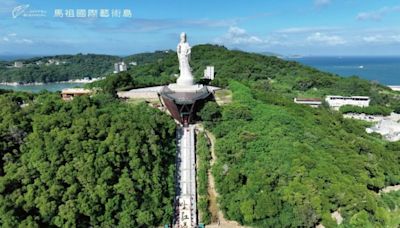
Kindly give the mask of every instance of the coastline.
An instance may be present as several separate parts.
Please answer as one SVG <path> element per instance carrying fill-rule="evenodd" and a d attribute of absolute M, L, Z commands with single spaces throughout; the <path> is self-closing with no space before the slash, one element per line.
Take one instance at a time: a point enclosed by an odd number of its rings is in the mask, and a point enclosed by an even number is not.
<path fill-rule="evenodd" d="M 10 82 L 0 82 L 0 85 L 11 86 L 30 86 L 41 85 L 54 84 L 58 84 L 75 83 L 79 83 L 86 84 L 105 79 L 105 77 L 98 77 L 100 78 L 84 79 L 74 79 L 66 81 L 60 81 L 45 83 L 40 82 L 28 83 Z"/>
<path fill-rule="evenodd" d="M 400 85 L 388 85 L 388 87 L 394 91 L 400 91 Z"/>

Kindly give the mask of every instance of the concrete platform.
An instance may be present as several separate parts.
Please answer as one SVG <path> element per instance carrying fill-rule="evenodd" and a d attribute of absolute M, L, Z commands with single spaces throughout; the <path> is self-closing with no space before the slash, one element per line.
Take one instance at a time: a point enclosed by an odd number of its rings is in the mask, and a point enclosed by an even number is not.
<path fill-rule="evenodd" d="M 121 91 L 117 93 L 117 94 L 119 98 L 128 99 L 158 99 L 158 95 L 162 90 L 165 86 L 157 86 L 153 87 L 149 87 L 136 89 L 133 89 L 129 91 Z M 177 92 L 186 93 L 199 91 L 205 87 L 207 87 L 207 90 L 212 93 L 220 89 L 219 87 L 209 86 L 198 85 L 188 86 L 180 86 L 176 84 L 171 84 L 167 87 L 175 92 Z"/>
<path fill-rule="evenodd" d="M 202 89 L 205 86 L 198 84 L 190 86 L 183 86 L 176 84 L 171 84 L 167 86 L 169 89 L 175 92 L 184 92 L 186 93 L 191 92 L 195 92 Z"/>
<path fill-rule="evenodd" d="M 150 87 L 135 89 L 133 89 L 129 91 L 122 91 L 117 93 L 117 94 L 119 98 L 132 99 L 158 99 L 158 94 L 164 86 L 157 86 L 155 87 Z"/>

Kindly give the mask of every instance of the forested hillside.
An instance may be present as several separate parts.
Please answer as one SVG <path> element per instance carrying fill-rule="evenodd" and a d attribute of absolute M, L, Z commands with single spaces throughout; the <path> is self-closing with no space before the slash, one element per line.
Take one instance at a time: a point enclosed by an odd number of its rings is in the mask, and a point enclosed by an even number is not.
<path fill-rule="evenodd" d="M 400 184 L 400 144 L 384 142 L 377 134 L 365 134 L 365 123 L 343 119 L 340 112 L 332 111 L 324 106 L 317 109 L 294 104 L 293 97 L 322 97 L 326 95 L 366 95 L 371 97 L 373 108 L 357 112 L 390 112 L 400 108 L 399 95 L 385 87 L 356 77 L 343 78 L 292 62 L 269 56 L 230 50 L 220 46 L 200 45 L 192 48 L 191 66 L 198 81 L 206 82 L 201 78 L 206 65 L 215 65 L 216 79 L 209 84 L 233 90 L 233 103 L 220 107 L 210 101 L 199 114 L 206 128 L 216 136 L 216 164 L 213 169 L 221 207 L 227 218 L 255 227 L 314 227 L 321 223 L 327 227 L 335 227 L 336 223 L 331 217 L 331 213 L 337 211 L 344 217 L 343 227 L 398 227 L 400 223 L 400 192 L 378 195 L 379 190 L 387 186 Z M 13 227 L 17 225 L 103 227 L 151 227 L 168 222 L 172 215 L 174 146 L 174 122 L 167 116 L 145 105 L 133 106 L 120 103 L 112 98 L 118 90 L 166 84 L 175 81 L 179 72 L 176 53 L 169 51 L 129 56 L 125 60 L 138 61 L 138 65 L 125 72 L 108 76 L 105 80 L 92 83 L 89 87 L 101 87 L 105 93 L 64 103 L 54 94 L 31 95 L 20 93 L 6 93 L 0 96 L 0 151 L 2 155 L 0 174 L 0 223 Z M 205 194 L 205 173 L 209 166 L 201 164 L 201 195 Z M 200 208 L 206 210 L 206 197 L 201 196 Z M 204 148 L 205 142 L 199 141 L 198 148 Z M 203 154 L 201 160 L 206 160 L 207 155 Z"/>
<path fill-rule="evenodd" d="M 5 93 L 0 96 L 0 193 L 0 227 L 153 227 L 171 222 L 173 210 L 175 155 L 175 123 L 166 115 L 143 104 L 133 106 L 116 101 L 108 96 L 98 95 L 91 98 L 83 97 L 75 99 L 71 102 L 63 102 L 57 94 L 48 94 L 32 95 L 21 93 Z"/>
<path fill-rule="evenodd" d="M 386 186 L 400 184 L 400 143 L 386 143 L 379 138 L 365 133 L 364 126 L 352 120 L 343 119 L 339 112 L 332 112 L 325 108 L 315 109 L 294 104 L 289 100 L 273 92 L 260 89 L 255 86 L 250 87 L 237 82 L 231 82 L 229 87 L 233 92 L 233 103 L 221 108 L 222 116 L 214 115 L 219 113 L 211 103 L 204 108 L 202 115 L 207 125 L 217 137 L 216 151 L 218 159 L 213 169 L 220 197 L 220 205 L 228 218 L 244 224 L 259 227 L 314 227 L 320 223 L 332 228 L 337 224 L 331 217 L 332 212 L 339 211 L 344 218 L 344 225 L 351 227 L 396 227 L 400 224 L 398 207 L 400 202 L 399 193 L 378 196 L 378 191 Z"/>
<path fill-rule="evenodd" d="M 161 76 L 170 75 L 178 70 L 170 70 L 160 75 L 164 69 L 159 69 L 152 64 L 166 59 L 170 59 L 174 62 L 171 57 L 177 54 L 172 51 L 157 51 L 153 53 L 143 53 L 122 57 L 106 55 L 89 54 L 65 55 L 61 55 L 42 57 L 36 57 L 27 59 L 11 61 L 0 61 L 0 82 L 36 83 L 44 83 L 64 81 L 75 79 L 91 78 L 104 77 L 113 74 L 115 62 L 123 61 L 127 64 L 134 62 L 139 65 L 143 65 L 142 70 L 138 72 L 139 75 L 154 76 Z M 14 67 L 14 62 L 21 62 L 23 67 Z M 152 78 L 146 81 L 148 83 L 158 79 Z M 135 68 L 136 66 L 129 66 L 129 68 Z"/>
<path fill-rule="evenodd" d="M 211 84 L 217 86 L 224 87 L 228 86 L 230 80 L 235 80 L 247 83 L 255 83 L 257 87 L 273 91 L 288 99 L 293 99 L 293 97 L 318 97 L 322 98 L 326 95 L 362 95 L 371 96 L 372 100 L 372 104 L 385 105 L 390 104 L 394 106 L 398 106 L 398 102 L 393 100 L 393 95 L 389 88 L 357 77 L 344 78 L 328 73 L 319 71 L 313 68 L 302 65 L 296 62 L 283 60 L 276 57 L 238 51 L 229 50 L 224 47 L 213 45 L 199 45 L 192 48 L 191 64 L 194 75 L 199 82 L 203 76 L 203 72 L 206 66 L 210 65 L 215 66 L 216 78 Z M 131 57 L 137 56 L 137 61 L 145 61 L 145 63 L 132 68 L 128 72 L 115 75 L 111 75 L 105 80 L 91 84 L 92 87 L 102 87 L 109 91 L 124 90 L 141 87 L 167 84 L 176 80 L 175 74 L 179 74 L 178 63 L 176 53 L 172 51 L 162 52 L 148 53 Z"/>
<path fill-rule="evenodd" d="M 15 62 L 21 62 L 24 66 L 17 68 L 13 67 L 15 61 L 6 62 L 4 61 L 0 63 L 0 82 L 8 82 L 31 83 L 37 82 L 41 83 L 45 83 L 63 81 L 67 81 L 73 79 L 93 78 L 102 77 L 112 73 L 114 69 L 114 63 L 120 60 L 121 58 L 114 56 L 87 54 L 87 55 L 80 54 L 76 55 L 62 55 L 47 57 L 39 57 L 23 60 L 18 60 Z"/>
<path fill-rule="evenodd" d="M 127 72 L 121 72 L 123 73 L 109 75 L 106 79 L 89 84 L 88 87 L 99 87 L 108 93 L 114 94 L 118 90 L 128 90 L 134 88 L 138 88 L 150 86 L 164 85 L 175 82 L 176 80 L 175 74 L 179 74 L 178 60 L 175 52 L 170 51 L 168 52 L 160 52 L 141 54 L 130 56 L 126 58 L 138 62 L 138 65 L 130 68 Z"/>
<path fill-rule="evenodd" d="M 292 99 L 297 96 L 306 97 L 323 97 L 328 94 L 341 95 L 365 95 L 371 97 L 374 110 L 382 110 L 390 112 L 399 107 L 398 94 L 383 86 L 357 77 L 344 78 L 317 70 L 300 64 L 262 55 L 228 50 L 223 47 L 208 45 L 199 45 L 192 49 L 192 68 L 196 77 L 199 81 L 206 65 L 215 65 L 217 79 L 210 84 L 233 90 L 234 102 L 220 110 L 211 102 L 199 113 L 208 128 L 217 136 L 217 163 L 213 170 L 220 196 L 219 200 L 223 210 L 228 218 L 249 226 L 264 227 L 314 227 L 321 223 L 327 227 L 335 227 L 336 223 L 330 215 L 335 211 L 343 215 L 345 227 L 396 227 L 400 224 L 398 207 L 400 202 L 399 193 L 377 195 L 381 189 L 387 186 L 400 184 L 400 143 L 386 143 L 378 135 L 368 135 L 365 131 L 365 124 L 342 118 L 341 113 L 332 111 L 325 107 L 316 109 L 294 104 Z M 150 85 L 164 84 L 167 79 L 174 81 L 173 74 L 177 72 L 176 56 L 171 53 L 144 66 L 139 66 L 126 73 L 115 75 L 97 84 L 111 92 L 120 89 L 135 88 L 147 85 L 146 79 L 155 78 Z"/>
<path fill-rule="evenodd" d="M 174 51 L 170 50 L 165 50 L 167 51 L 157 51 L 150 53 L 141 53 L 128 56 L 123 59 L 127 62 L 135 62 L 140 65 L 152 63 L 159 61 L 161 61 L 167 57 L 169 57 L 172 55 L 176 56 L 176 54 Z"/>

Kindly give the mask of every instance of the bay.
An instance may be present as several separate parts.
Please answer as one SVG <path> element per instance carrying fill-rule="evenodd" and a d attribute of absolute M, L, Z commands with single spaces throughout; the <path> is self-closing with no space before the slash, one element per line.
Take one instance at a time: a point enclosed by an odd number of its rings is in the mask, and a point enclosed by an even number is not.
<path fill-rule="evenodd" d="M 376 81 L 382 84 L 387 85 L 400 85 L 400 56 L 376 57 L 363 56 L 361 57 L 322 57 L 315 56 L 311 57 L 303 57 L 289 60 L 296 61 L 309 66 L 314 67 L 320 70 L 340 75 L 346 77 L 355 75 L 368 80 Z"/>

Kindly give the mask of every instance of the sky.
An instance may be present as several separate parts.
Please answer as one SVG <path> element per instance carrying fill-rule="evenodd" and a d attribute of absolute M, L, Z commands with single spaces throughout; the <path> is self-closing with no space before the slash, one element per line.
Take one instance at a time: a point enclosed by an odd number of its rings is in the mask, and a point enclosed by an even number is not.
<path fill-rule="evenodd" d="M 223 45 L 231 49 L 237 49 L 254 52 L 270 52 L 285 55 L 332 55 L 351 56 L 400 55 L 400 1 L 396 0 L 260 0 L 52 0 L 0 0 L 0 55 L 43 55 L 89 53 L 123 55 L 160 50 L 175 49 L 181 32 L 186 32 L 190 45 L 209 43 Z"/>

